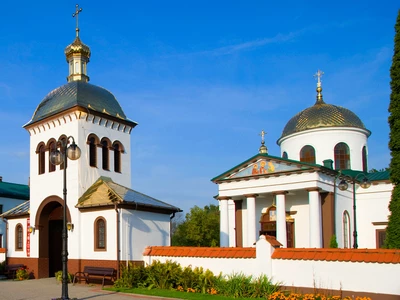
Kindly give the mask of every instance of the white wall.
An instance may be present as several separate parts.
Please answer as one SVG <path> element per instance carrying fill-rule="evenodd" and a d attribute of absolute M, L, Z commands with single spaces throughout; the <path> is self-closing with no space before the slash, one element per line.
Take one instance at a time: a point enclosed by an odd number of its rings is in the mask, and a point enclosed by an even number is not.
<path fill-rule="evenodd" d="M 156 245 L 161 246 L 170 246 L 170 215 L 148 212 L 132 210 L 122 209 L 121 214 L 121 260 L 143 260 L 143 249 L 148 246 L 152 246 Z"/>
<path fill-rule="evenodd" d="M 335 145 L 341 142 L 346 143 L 350 150 L 350 159 L 351 169 L 356 170 L 362 170 L 362 148 L 367 145 L 367 131 L 362 129 L 342 127 L 334 128 L 335 127 L 321 128 L 308 130 L 293 134 L 283 138 L 280 142 L 281 154 L 285 151 L 288 155 L 288 158 L 294 160 L 300 160 L 300 150 L 307 145 L 314 146 L 316 158 L 316 163 L 322 165 L 324 160 L 331 159 L 334 161 L 334 149 Z"/>
<path fill-rule="evenodd" d="M 19 219 L 12 219 L 8 220 L 9 232 L 8 238 L 7 257 L 27 257 L 26 254 L 27 254 L 26 250 L 27 234 L 27 218 L 23 218 Z M 21 251 L 16 251 L 15 248 L 15 228 L 17 224 L 21 224 L 23 229 L 23 250 Z M 32 241 L 32 234 L 30 234 L 30 238 Z M 32 243 L 30 248 L 31 250 L 32 248 Z"/>
<path fill-rule="evenodd" d="M 263 273 L 273 280 L 273 282 L 288 286 L 328 289 L 333 290 L 343 290 L 374 293 L 400 295 L 400 286 L 397 279 L 400 278 L 400 264 L 373 263 L 355 262 L 322 261 L 283 259 L 272 259 L 271 256 L 274 250 L 264 238 L 262 236 L 256 245 L 256 258 L 252 259 L 230 258 L 210 258 L 188 257 L 162 256 L 144 256 L 145 263 L 150 264 L 155 260 L 163 262 L 170 260 L 178 262 L 182 266 L 200 267 L 211 270 L 215 275 L 221 272 L 225 275 L 241 272 L 246 275 L 252 275 L 256 277 Z"/>
<path fill-rule="evenodd" d="M 293 260 L 272 259 L 273 277 L 275 281 L 281 282 L 287 286 L 293 286 L 334 290 L 343 290 L 363 292 L 391 294 L 400 295 L 400 286 L 397 281 L 400 275 L 400 264 L 368 263 L 329 261 Z"/>
<path fill-rule="evenodd" d="M 116 233 L 116 213 L 113 207 L 111 209 L 88 212 L 83 211 L 80 215 L 80 226 L 74 228 L 74 231 L 69 233 L 68 240 L 69 238 L 69 258 L 74 259 L 92 259 L 113 260 L 117 260 Z M 95 221 L 99 217 L 103 217 L 106 221 L 106 251 L 95 251 L 94 231 Z M 73 247 L 77 240 L 79 240 L 80 247 Z"/>

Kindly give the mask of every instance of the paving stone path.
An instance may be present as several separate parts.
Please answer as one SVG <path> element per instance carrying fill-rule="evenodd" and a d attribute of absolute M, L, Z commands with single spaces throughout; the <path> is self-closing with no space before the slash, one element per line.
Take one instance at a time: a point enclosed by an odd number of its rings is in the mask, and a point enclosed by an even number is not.
<path fill-rule="evenodd" d="M 50 300 L 60 298 L 62 285 L 55 280 L 55 278 L 46 278 L 42 279 L 37 279 L 21 281 L 7 280 L 0 280 L 0 300 Z M 68 294 L 71 299 L 74 298 L 78 299 L 109 300 L 113 299 L 120 300 L 144 300 L 169 299 L 167 298 L 157 297 L 120 293 L 101 290 L 101 285 L 97 285 L 75 284 L 73 287 L 71 283 L 68 286 Z"/>

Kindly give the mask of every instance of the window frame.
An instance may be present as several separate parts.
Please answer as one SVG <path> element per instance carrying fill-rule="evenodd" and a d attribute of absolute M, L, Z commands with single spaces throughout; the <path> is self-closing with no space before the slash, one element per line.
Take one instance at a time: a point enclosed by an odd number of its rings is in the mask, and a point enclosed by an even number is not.
<path fill-rule="evenodd" d="M 386 233 L 386 228 L 382 228 L 384 229 L 377 229 L 375 230 L 376 234 L 376 248 L 378 249 L 383 248 L 386 237 L 387 231 Z M 384 236 L 382 239 L 380 235 L 381 235 L 383 232 Z"/>
<path fill-rule="evenodd" d="M 23 239 L 23 227 L 21 223 L 18 223 L 15 227 L 15 251 L 23 251 L 24 242 Z"/>
<path fill-rule="evenodd" d="M 38 175 L 44 174 L 46 171 L 45 155 L 46 149 L 45 145 L 42 141 L 42 143 L 38 144 L 36 152 L 38 155 Z"/>
<path fill-rule="evenodd" d="M 107 251 L 107 222 L 105 218 L 103 217 L 97 217 L 94 222 L 94 251 Z M 101 240 L 100 235 L 101 234 L 100 232 L 99 223 L 103 221 L 104 227 L 103 239 L 104 247 L 101 247 L 99 244 Z"/>
<path fill-rule="evenodd" d="M 362 151 L 362 164 L 363 172 L 368 172 L 368 168 L 367 155 L 367 147 L 365 146 L 363 146 Z"/>
<path fill-rule="evenodd" d="M 351 232 L 350 215 L 348 211 L 346 209 L 343 213 L 342 219 L 343 233 L 343 248 L 348 249 L 352 248 L 351 247 Z"/>
<path fill-rule="evenodd" d="M 315 149 L 313 146 L 309 145 L 306 145 L 302 147 L 300 151 L 300 161 L 303 162 L 316 164 L 316 156 Z"/>
<path fill-rule="evenodd" d="M 334 156 L 335 170 L 340 170 L 349 169 L 351 168 L 350 159 L 350 151 L 349 147 L 346 143 L 342 142 L 335 144 L 334 151 Z"/>
<path fill-rule="evenodd" d="M 92 134 L 88 136 L 87 140 L 89 156 L 89 166 L 92 167 L 97 168 L 97 149 L 99 140 L 97 136 L 93 134 Z"/>
<path fill-rule="evenodd" d="M 102 169 L 108 171 L 110 170 L 110 152 L 109 141 L 105 139 L 104 138 L 101 142 L 102 156 Z"/>
<path fill-rule="evenodd" d="M 122 173 L 122 159 L 123 147 L 121 143 L 119 142 L 114 142 L 112 146 L 114 153 L 114 172 L 118 173 Z"/>

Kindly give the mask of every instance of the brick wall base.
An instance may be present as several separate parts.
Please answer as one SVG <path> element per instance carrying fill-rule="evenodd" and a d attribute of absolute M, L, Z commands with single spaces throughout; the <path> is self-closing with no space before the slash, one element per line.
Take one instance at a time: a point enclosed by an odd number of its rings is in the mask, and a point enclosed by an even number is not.
<path fill-rule="evenodd" d="M 11 257 L 7 257 L 7 264 L 24 264 L 28 268 L 31 273 L 31 278 L 34 279 L 54 277 L 54 274 L 49 274 L 49 262 L 48 258 L 27 258 Z M 76 259 L 68 259 L 68 272 L 72 274 L 83 270 L 85 266 L 106 267 L 110 267 L 118 270 L 118 264 L 116 260 L 98 260 Z M 142 261 L 131 261 L 129 262 L 135 265 L 142 265 L 145 263 Z M 125 261 L 120 261 L 120 263 L 122 266 L 128 263 Z"/>

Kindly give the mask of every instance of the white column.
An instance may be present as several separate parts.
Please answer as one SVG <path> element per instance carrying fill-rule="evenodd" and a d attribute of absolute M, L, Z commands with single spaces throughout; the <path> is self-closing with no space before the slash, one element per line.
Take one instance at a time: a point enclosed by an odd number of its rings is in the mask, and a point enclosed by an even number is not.
<path fill-rule="evenodd" d="M 319 191 L 318 189 L 309 190 L 309 221 L 310 229 L 309 227 L 310 239 L 310 248 L 322 248 L 322 230 L 321 203 Z"/>
<path fill-rule="evenodd" d="M 219 197 L 220 205 L 220 247 L 228 247 L 229 245 L 229 224 L 228 203 L 228 199 L 230 198 L 221 197 L 220 199 Z"/>
<path fill-rule="evenodd" d="M 287 248 L 287 238 L 286 217 L 286 213 L 285 196 L 286 192 L 281 192 L 283 193 L 276 194 L 276 222 L 277 240 L 281 243 L 283 248 Z"/>
<path fill-rule="evenodd" d="M 251 247 L 255 246 L 253 244 L 257 241 L 256 224 L 256 217 L 255 200 L 257 195 L 245 195 L 247 199 L 246 204 L 247 202 L 247 239 L 246 243 L 243 247 Z"/>
<path fill-rule="evenodd" d="M 228 233 L 229 239 L 229 247 L 236 247 L 236 234 L 235 229 L 236 225 L 235 208 L 235 202 L 232 200 L 228 200 L 228 213 L 229 235 Z"/>

